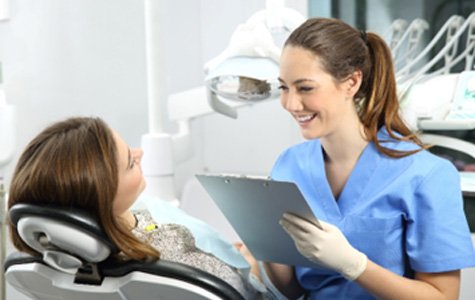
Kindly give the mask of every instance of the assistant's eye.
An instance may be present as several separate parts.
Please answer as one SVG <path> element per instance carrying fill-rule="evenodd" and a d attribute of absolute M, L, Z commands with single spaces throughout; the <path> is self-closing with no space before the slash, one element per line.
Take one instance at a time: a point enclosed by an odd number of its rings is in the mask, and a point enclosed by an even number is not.
<path fill-rule="evenodd" d="M 301 92 L 309 92 L 313 90 L 313 87 L 307 86 L 302 86 L 297 89 Z"/>
<path fill-rule="evenodd" d="M 285 85 L 281 85 L 277 88 L 280 90 L 284 91 L 288 90 L 288 87 L 284 86 Z"/>

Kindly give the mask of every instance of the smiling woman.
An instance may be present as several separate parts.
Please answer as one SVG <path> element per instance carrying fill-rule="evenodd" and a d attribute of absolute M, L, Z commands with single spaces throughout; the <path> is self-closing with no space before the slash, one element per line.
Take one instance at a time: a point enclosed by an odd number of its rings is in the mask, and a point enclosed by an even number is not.
<path fill-rule="evenodd" d="M 464 213 L 458 173 L 452 163 L 429 152 L 400 116 L 395 77 L 390 50 L 381 37 L 374 33 L 360 31 L 337 19 L 314 18 L 306 21 L 289 36 L 282 52 L 279 76 L 282 106 L 295 118 L 306 141 L 284 151 L 277 160 L 271 173 L 272 179 L 295 182 L 321 222 L 323 228 L 319 228 L 296 215 L 284 214 L 281 224 L 293 240 L 301 254 L 321 266 L 314 269 L 268 263 L 264 264 L 263 272 L 288 298 L 296 298 L 306 293 L 313 299 L 458 299 L 461 269 L 475 265 L 475 253 Z"/>

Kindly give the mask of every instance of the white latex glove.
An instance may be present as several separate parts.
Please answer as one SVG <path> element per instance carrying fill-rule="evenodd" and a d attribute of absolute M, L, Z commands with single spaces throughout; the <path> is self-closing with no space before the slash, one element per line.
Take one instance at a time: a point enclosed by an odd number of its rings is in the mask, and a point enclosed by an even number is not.
<path fill-rule="evenodd" d="M 339 229 L 333 225 L 320 220 L 323 230 L 318 227 L 314 224 L 300 217 L 290 213 L 285 213 L 279 222 L 294 241 L 299 252 L 308 259 L 322 266 L 336 271 L 342 274 L 347 280 L 355 280 L 363 273 L 367 265 L 367 259 L 366 255 L 352 247 Z"/>

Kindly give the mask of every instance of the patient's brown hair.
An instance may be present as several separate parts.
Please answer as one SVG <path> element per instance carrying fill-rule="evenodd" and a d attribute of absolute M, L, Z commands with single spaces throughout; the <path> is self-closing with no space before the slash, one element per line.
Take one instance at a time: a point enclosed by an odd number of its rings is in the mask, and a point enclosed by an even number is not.
<path fill-rule="evenodd" d="M 46 128 L 31 141 L 21 155 L 17 164 L 12 178 L 8 202 L 9 208 L 18 203 L 27 203 L 43 205 L 53 205 L 66 208 L 76 208 L 86 210 L 96 218 L 106 234 L 118 247 L 127 258 L 142 260 L 150 257 L 159 258 L 159 253 L 150 246 L 139 241 L 130 231 L 126 224 L 122 222 L 113 213 L 113 204 L 118 188 L 118 167 L 117 148 L 111 129 L 99 118 L 77 117 L 58 122 Z M 37 253 L 23 242 L 14 226 L 10 223 L 10 233 L 13 244 L 18 249 L 35 255 Z"/>

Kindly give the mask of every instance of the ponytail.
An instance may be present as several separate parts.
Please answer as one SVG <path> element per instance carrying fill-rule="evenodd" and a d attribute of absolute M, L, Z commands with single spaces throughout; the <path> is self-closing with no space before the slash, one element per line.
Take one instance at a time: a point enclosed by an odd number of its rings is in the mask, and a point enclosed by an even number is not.
<path fill-rule="evenodd" d="M 391 157 L 403 157 L 414 153 L 421 150 L 409 151 L 400 151 L 383 147 L 377 137 L 377 133 L 381 127 L 385 126 L 388 133 L 393 139 L 400 140 L 411 141 L 420 146 L 421 149 L 426 148 L 414 132 L 412 132 L 401 117 L 400 112 L 395 75 L 391 52 L 382 38 L 376 34 L 372 33 L 367 33 L 367 45 L 371 63 L 371 67 L 364 86 L 364 98 L 359 99 L 360 105 L 359 115 L 364 127 L 367 138 L 375 143 L 376 147 L 383 153 Z"/>

